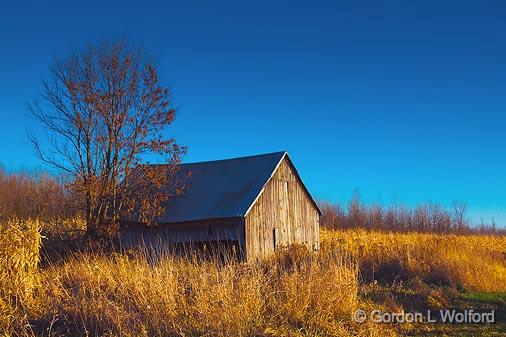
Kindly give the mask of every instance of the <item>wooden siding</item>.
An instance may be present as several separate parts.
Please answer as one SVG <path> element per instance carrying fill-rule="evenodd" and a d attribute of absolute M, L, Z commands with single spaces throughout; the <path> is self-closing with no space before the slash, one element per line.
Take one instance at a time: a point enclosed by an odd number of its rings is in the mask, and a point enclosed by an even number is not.
<path fill-rule="evenodd" d="M 139 247 L 140 246 L 154 247 L 158 250 L 163 251 L 170 252 L 176 243 L 208 242 L 217 241 L 236 241 L 243 250 L 245 246 L 244 237 L 244 221 L 242 217 L 234 218 L 212 219 L 207 220 L 167 224 L 161 224 L 157 226 L 150 227 L 143 224 L 135 223 L 121 223 L 119 237 L 123 248 Z"/>
<path fill-rule="evenodd" d="M 276 247 L 293 244 L 304 244 L 310 249 L 319 250 L 319 213 L 303 187 L 286 156 L 278 167 L 273 176 L 245 218 L 246 250 L 247 259 L 250 260 L 271 254 Z"/>

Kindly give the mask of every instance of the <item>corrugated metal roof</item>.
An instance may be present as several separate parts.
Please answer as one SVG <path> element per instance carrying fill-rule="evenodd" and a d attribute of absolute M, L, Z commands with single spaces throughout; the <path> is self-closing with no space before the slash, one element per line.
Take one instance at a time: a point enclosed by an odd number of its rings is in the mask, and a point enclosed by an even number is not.
<path fill-rule="evenodd" d="M 280 163 L 287 153 L 283 151 L 279 152 L 222 160 L 181 164 L 180 173 L 184 175 L 191 174 L 185 192 L 167 201 L 165 215 L 158 219 L 157 223 L 174 223 L 217 218 L 240 217 L 245 216 Z M 308 195 L 319 212 L 318 208 L 308 192 Z"/>

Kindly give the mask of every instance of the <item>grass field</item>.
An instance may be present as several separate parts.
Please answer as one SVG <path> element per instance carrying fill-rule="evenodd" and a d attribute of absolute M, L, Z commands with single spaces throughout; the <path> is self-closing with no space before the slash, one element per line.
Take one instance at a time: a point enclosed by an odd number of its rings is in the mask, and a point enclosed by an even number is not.
<path fill-rule="evenodd" d="M 317 254 L 310 254 L 301 247 L 293 247 L 257 264 L 238 263 L 234 261 L 202 260 L 194 256 L 182 258 L 167 257 L 155 262 L 142 255 L 134 257 L 115 253 L 77 252 L 62 260 L 43 266 L 39 265 L 38 249 L 40 242 L 37 222 L 11 221 L 0 226 L 0 332 L 5 335 L 88 336 L 321 336 L 482 335 L 499 336 L 505 332 L 506 270 L 506 238 L 497 236 L 467 236 L 370 232 L 359 230 L 337 231 L 322 230 L 322 250 Z M 353 315 L 357 310 L 389 312 L 453 309 L 494 310 L 499 323 L 487 324 L 393 323 L 355 322 Z"/>

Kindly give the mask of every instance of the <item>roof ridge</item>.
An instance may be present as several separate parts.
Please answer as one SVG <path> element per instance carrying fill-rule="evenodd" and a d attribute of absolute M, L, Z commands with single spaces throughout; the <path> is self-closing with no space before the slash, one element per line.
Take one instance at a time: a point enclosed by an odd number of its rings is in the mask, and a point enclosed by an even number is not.
<path fill-rule="evenodd" d="M 284 151 L 279 151 L 267 153 L 237 157 L 206 161 L 190 162 L 185 163 L 183 162 L 176 165 L 183 166 L 188 165 L 205 164 L 221 162 L 240 160 L 250 159 L 258 157 L 267 157 L 269 156 L 278 155 L 278 154 L 282 156 L 288 153 L 286 150 L 282 150 Z M 172 165 L 174 164 L 162 163 L 146 163 L 141 165 L 157 166 L 168 165 Z"/>
<path fill-rule="evenodd" d="M 213 163 L 230 161 L 241 160 L 251 159 L 261 157 L 265 157 L 277 155 L 283 155 L 288 152 L 286 151 L 275 151 L 277 152 L 264 153 L 260 154 L 252 155 L 237 157 L 228 158 L 215 160 L 203 161 L 194 162 L 182 163 L 179 165 L 189 165 L 202 164 L 206 164 Z"/>

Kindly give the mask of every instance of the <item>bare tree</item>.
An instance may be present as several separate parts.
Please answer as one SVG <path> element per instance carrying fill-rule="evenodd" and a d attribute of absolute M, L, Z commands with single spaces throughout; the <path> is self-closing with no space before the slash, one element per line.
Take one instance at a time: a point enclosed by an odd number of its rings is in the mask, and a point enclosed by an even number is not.
<path fill-rule="evenodd" d="M 325 226 L 329 228 L 335 228 L 341 225 L 342 227 L 342 225 L 339 221 L 339 214 L 336 205 L 331 203 L 325 202 L 321 201 L 323 202 L 319 202 L 319 207 L 322 212 L 322 216 L 320 218 L 320 223 L 324 226 Z"/>
<path fill-rule="evenodd" d="M 366 220 L 360 198 L 360 194 L 358 190 L 359 189 L 355 189 L 353 196 L 348 205 L 348 212 L 351 226 L 356 227 L 366 227 Z"/>
<path fill-rule="evenodd" d="M 459 232 L 463 232 L 468 226 L 468 222 L 466 218 L 466 213 L 467 207 L 466 203 L 457 201 L 456 200 L 453 204 L 453 217 L 454 225 L 455 229 Z"/>
<path fill-rule="evenodd" d="M 42 100 L 36 99 L 29 106 L 29 112 L 44 128 L 47 133 L 47 142 L 40 142 L 34 135 L 30 137 L 39 158 L 66 174 L 69 178 L 71 188 L 82 197 L 89 234 L 95 235 L 108 223 L 115 222 L 124 214 L 135 214 L 142 222 L 151 223 L 161 213 L 163 203 L 180 190 L 174 180 L 181 154 L 187 149 L 177 144 L 175 139 L 167 136 L 164 130 L 174 121 L 176 110 L 172 107 L 169 89 L 160 83 L 154 63 L 146 57 L 142 49 L 124 40 L 105 40 L 97 44 L 92 44 L 65 57 L 56 58 L 51 67 L 51 80 L 43 82 Z M 151 166 L 141 165 L 142 159 L 153 155 L 160 156 L 166 165 Z M 163 188 L 171 184 L 172 189 Z"/>

